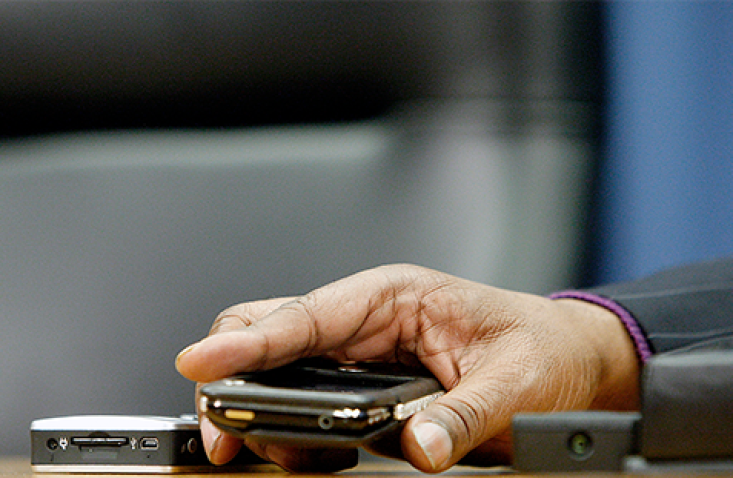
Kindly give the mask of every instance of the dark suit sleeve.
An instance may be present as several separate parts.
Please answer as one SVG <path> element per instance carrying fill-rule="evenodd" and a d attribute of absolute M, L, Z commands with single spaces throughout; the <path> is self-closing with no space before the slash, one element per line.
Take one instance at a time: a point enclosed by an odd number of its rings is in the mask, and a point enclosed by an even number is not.
<path fill-rule="evenodd" d="M 653 353 L 659 353 L 682 349 L 703 348 L 730 348 L 733 343 L 733 258 L 669 269 L 637 281 L 594 288 L 585 292 L 609 299 L 627 310 L 636 321 L 651 347 Z"/>

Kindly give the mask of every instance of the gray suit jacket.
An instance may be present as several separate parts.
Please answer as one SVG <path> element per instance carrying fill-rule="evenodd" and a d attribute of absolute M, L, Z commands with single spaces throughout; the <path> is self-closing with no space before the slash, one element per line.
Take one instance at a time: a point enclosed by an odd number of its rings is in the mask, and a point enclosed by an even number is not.
<path fill-rule="evenodd" d="M 586 291 L 610 299 L 628 310 L 638 323 L 655 353 L 698 349 L 733 348 L 733 258 L 729 258 L 670 269 L 637 281 L 599 287 Z"/>

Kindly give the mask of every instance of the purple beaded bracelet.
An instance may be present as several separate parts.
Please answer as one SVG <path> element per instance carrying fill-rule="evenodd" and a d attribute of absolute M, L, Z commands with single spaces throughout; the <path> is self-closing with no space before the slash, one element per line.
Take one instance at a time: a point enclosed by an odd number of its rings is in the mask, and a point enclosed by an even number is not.
<path fill-rule="evenodd" d="M 564 291 L 550 295 L 549 298 L 554 300 L 561 299 L 574 299 L 583 301 L 597 305 L 605 308 L 618 316 L 628 332 L 635 346 L 639 358 L 643 364 L 653 355 L 653 353 L 645 335 L 637 322 L 627 310 L 615 302 L 607 298 L 580 291 Z"/>

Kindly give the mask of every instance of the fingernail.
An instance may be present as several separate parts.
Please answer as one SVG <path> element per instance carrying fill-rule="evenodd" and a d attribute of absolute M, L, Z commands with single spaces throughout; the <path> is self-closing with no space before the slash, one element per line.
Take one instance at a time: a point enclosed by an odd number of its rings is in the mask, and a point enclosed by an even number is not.
<path fill-rule="evenodd" d="M 452 453 L 452 442 L 450 436 L 444 428 L 432 422 L 424 422 L 415 426 L 413 432 L 418 445 L 431 465 L 432 469 L 437 470 L 442 468 L 450 458 Z"/>
<path fill-rule="evenodd" d="M 190 345 L 185 348 L 177 355 L 175 363 L 176 363 L 176 366 L 182 358 L 194 349 L 195 349 L 198 344 L 199 343 L 195 343 Z"/>
<path fill-rule="evenodd" d="M 212 424 L 206 417 L 202 417 L 200 425 L 200 430 L 205 450 L 210 461 L 215 464 L 218 464 L 216 460 L 217 451 L 222 432 Z"/>

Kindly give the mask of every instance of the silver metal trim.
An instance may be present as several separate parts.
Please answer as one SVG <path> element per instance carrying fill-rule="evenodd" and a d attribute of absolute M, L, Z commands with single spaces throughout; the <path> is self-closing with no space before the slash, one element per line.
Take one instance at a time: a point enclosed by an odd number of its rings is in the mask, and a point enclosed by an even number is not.
<path fill-rule="evenodd" d="M 70 416 L 40 419 L 33 421 L 30 428 L 31 431 L 41 431 L 88 432 L 96 430 L 131 431 L 160 431 L 183 430 L 197 430 L 199 426 L 197 421 L 173 417 L 143 416 L 111 415 L 81 415 L 77 416 Z"/>
<path fill-rule="evenodd" d="M 35 473 L 79 473 L 102 474 L 161 474 L 184 473 L 206 472 L 217 469 L 212 465 L 120 465 L 114 464 L 104 465 L 64 464 L 31 464 L 31 470 Z"/>
<path fill-rule="evenodd" d="M 425 396 L 421 397 L 403 404 L 399 404 L 395 406 L 393 415 L 396 420 L 401 421 L 405 420 L 416 413 L 425 409 L 433 402 L 445 394 L 445 392 L 441 391 Z"/>

